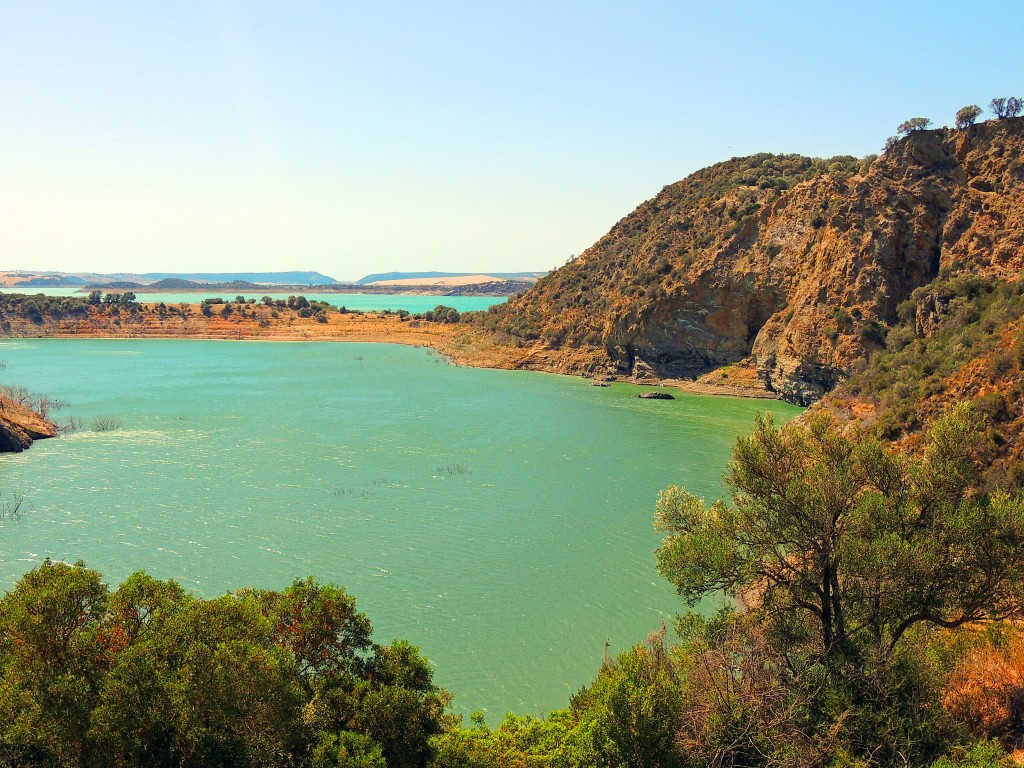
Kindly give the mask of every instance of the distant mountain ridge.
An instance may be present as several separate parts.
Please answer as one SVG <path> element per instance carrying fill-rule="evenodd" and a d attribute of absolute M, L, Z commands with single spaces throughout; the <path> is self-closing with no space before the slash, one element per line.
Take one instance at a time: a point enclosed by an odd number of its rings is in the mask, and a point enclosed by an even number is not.
<path fill-rule="evenodd" d="M 17 271 L 0 272 L 0 287 L 30 287 L 104 285 L 118 283 L 133 283 L 144 287 L 160 281 L 174 280 L 192 283 L 199 287 L 209 284 L 219 285 L 240 282 L 263 285 L 310 286 L 332 285 L 339 283 L 335 278 L 313 271 L 214 273 L 100 273 L 86 272 L 70 273 L 48 270 L 42 270 L 37 272 Z"/>
<path fill-rule="evenodd" d="M 436 271 L 414 272 L 401 272 L 376 273 L 365 276 L 354 283 L 360 285 L 377 282 L 396 280 L 427 279 L 466 277 L 480 275 L 498 279 L 535 279 L 546 273 L 542 271 L 507 272 L 442 272 Z"/>
<path fill-rule="evenodd" d="M 170 279 L 189 281 L 200 283 L 228 283 L 242 281 L 249 283 L 293 285 L 328 285 L 338 283 L 335 278 L 313 271 L 286 271 L 284 272 L 242 272 L 220 273 L 144 273 L 140 276 L 155 281 Z"/>

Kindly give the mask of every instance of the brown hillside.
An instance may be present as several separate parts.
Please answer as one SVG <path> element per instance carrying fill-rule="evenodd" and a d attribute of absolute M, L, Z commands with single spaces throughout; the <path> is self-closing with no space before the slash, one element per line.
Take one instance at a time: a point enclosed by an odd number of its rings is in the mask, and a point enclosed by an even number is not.
<path fill-rule="evenodd" d="M 756 155 L 709 167 L 667 188 L 633 212 L 578 258 L 540 280 L 535 287 L 489 313 L 482 321 L 518 339 L 525 351 L 521 366 L 571 373 L 671 378 L 691 377 L 750 357 L 765 388 L 802 405 L 818 400 L 883 344 L 886 328 L 896 321 L 896 307 L 947 266 L 990 277 L 1015 279 L 1024 264 L 1024 166 L 1024 118 L 993 121 L 963 130 L 944 129 L 911 133 L 881 158 L 814 160 L 797 156 Z"/>

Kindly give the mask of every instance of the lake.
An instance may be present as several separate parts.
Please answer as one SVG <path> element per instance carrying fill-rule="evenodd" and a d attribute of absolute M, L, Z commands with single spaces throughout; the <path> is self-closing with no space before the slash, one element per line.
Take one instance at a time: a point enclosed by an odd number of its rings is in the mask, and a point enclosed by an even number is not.
<path fill-rule="evenodd" d="M 638 400 L 635 386 L 592 387 L 586 380 L 545 374 L 456 367 L 428 350 L 393 345 L 162 340 L 9 340 L 0 343 L 0 380 L 70 402 L 56 417 L 82 419 L 85 428 L 62 438 L 38 442 L 25 454 L 0 456 L 0 492 L 26 495 L 22 519 L 0 523 L 0 587 L 6 589 L 42 559 L 83 560 L 114 584 L 140 568 L 208 597 L 246 586 L 280 589 L 306 575 L 345 586 L 372 620 L 380 643 L 400 636 L 419 646 L 435 665 L 436 681 L 455 693 L 456 711 L 483 710 L 494 725 L 506 711 L 534 714 L 565 706 L 570 695 L 596 675 L 607 639 L 614 654 L 640 641 L 682 607 L 654 567 L 653 509 L 659 489 L 677 483 L 709 498 L 721 495 L 720 477 L 737 436 L 750 432 L 755 411 L 770 411 L 787 420 L 800 410 L 785 403 L 680 394 L 675 401 Z M 89 430 L 97 417 L 121 423 L 114 431 Z"/>
<path fill-rule="evenodd" d="M 504 296 L 460 296 L 396 294 L 323 293 L 306 293 L 307 298 L 354 310 L 365 311 L 376 311 L 404 309 L 414 314 L 429 311 L 442 304 L 456 309 L 460 312 L 484 310 L 493 305 L 502 303 L 508 299 Z M 237 291 L 191 293 L 137 293 L 137 301 L 145 303 L 186 304 L 198 304 L 205 298 L 219 297 L 229 301 L 239 295 Z M 3 293 L 41 294 L 52 296 L 70 296 L 84 298 L 89 295 L 74 287 L 33 287 L 19 288 L 2 288 Z M 286 300 L 289 295 L 299 295 L 301 291 L 290 293 L 258 292 L 254 294 L 244 293 L 245 297 L 259 300 L 265 294 L 276 300 Z M 122 291 L 112 290 L 108 292 L 117 293 Z"/>

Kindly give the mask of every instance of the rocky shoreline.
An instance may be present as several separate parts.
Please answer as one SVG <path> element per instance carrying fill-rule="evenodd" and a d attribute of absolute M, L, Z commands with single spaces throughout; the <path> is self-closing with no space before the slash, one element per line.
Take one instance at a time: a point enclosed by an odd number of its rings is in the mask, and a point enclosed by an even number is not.
<path fill-rule="evenodd" d="M 35 322 L 23 317 L 5 317 L 0 332 L 8 338 L 65 338 L 254 340 L 267 341 L 340 341 L 372 343 L 392 343 L 433 348 L 459 365 L 510 370 L 530 370 L 581 376 L 598 381 L 614 380 L 625 383 L 662 386 L 690 393 L 776 400 L 778 396 L 764 388 L 752 366 L 736 365 L 694 379 L 662 378 L 649 371 L 640 376 L 613 376 L 606 371 L 578 365 L 579 350 L 546 350 L 539 356 L 533 350 L 501 342 L 491 333 L 472 325 L 404 319 L 395 314 L 371 313 L 328 313 L 325 322 L 312 317 L 302 317 L 294 310 L 247 305 L 247 315 L 240 313 L 203 315 L 200 305 L 189 305 L 184 314 L 161 309 L 158 304 L 140 304 L 137 311 L 112 313 L 108 307 L 92 307 L 88 316 Z"/>
<path fill-rule="evenodd" d="M 18 402 L 10 397 L 0 394 L 0 452 L 21 452 L 30 447 L 35 440 L 55 437 L 58 433 L 57 425 L 31 408 Z"/>

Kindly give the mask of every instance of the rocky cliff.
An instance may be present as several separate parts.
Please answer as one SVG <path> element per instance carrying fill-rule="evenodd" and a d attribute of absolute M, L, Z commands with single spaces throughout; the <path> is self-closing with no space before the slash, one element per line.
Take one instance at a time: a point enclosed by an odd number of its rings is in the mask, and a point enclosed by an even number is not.
<path fill-rule="evenodd" d="M 750 359 L 765 388 L 792 402 L 806 405 L 819 399 L 884 346 L 887 329 L 897 321 L 897 307 L 943 271 L 959 271 L 993 278 L 1016 279 L 1024 263 L 1024 118 L 992 121 L 961 130 L 914 131 L 880 157 L 814 160 L 797 156 L 758 155 L 714 165 L 666 188 L 632 212 L 588 250 L 482 320 L 525 348 L 519 365 L 569 373 L 670 378 L 694 377 L 717 367 Z"/>
<path fill-rule="evenodd" d="M 0 452 L 20 452 L 30 447 L 34 440 L 49 438 L 57 435 L 56 425 L 26 405 L 21 404 L 6 395 L 0 394 Z"/>

